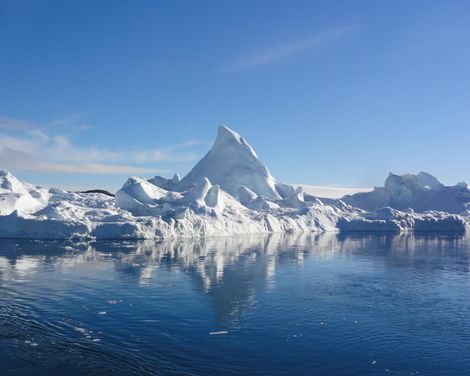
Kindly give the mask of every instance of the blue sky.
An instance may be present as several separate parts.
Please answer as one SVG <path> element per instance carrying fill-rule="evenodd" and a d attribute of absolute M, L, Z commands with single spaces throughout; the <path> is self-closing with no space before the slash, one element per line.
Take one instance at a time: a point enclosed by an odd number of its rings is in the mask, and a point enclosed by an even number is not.
<path fill-rule="evenodd" d="M 0 8 L 0 166 L 31 182 L 75 188 L 105 187 L 117 189 L 129 175 L 143 176 L 185 174 L 210 147 L 219 124 L 226 124 L 246 138 L 279 181 L 320 185 L 372 186 L 382 184 L 389 170 L 398 173 L 428 171 L 450 185 L 470 178 L 470 1 L 139 1 L 41 1 L 1 0 Z"/>

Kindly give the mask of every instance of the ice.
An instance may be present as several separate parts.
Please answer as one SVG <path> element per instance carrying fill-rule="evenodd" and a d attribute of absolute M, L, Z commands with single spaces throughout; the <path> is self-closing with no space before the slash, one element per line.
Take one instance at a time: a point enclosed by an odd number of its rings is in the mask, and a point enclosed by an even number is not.
<path fill-rule="evenodd" d="M 218 184 L 225 191 L 233 196 L 237 195 L 239 187 L 243 185 L 259 195 L 276 199 L 280 198 L 275 188 L 275 181 L 264 164 L 258 158 L 252 147 L 238 134 L 225 126 L 220 126 L 218 132 L 217 138 L 212 148 L 206 155 L 181 181 L 177 186 L 177 189 L 182 190 L 186 189 L 196 184 L 200 184 L 203 179 L 208 178 L 214 184 Z"/>
<path fill-rule="evenodd" d="M 320 186 L 301 184 L 303 185 L 293 185 L 302 187 L 303 191 L 308 194 L 321 198 L 334 199 L 339 199 L 347 195 L 350 195 L 362 192 L 369 192 L 373 190 L 373 188 L 354 187 L 334 186 Z"/>
<path fill-rule="evenodd" d="M 258 197 L 257 194 L 248 188 L 242 185 L 241 185 L 238 190 L 237 195 L 239 201 L 244 205 L 246 205 L 252 202 Z"/>
<path fill-rule="evenodd" d="M 405 232 L 410 231 L 468 231 L 470 222 L 470 191 L 464 182 L 453 186 L 445 186 L 436 178 L 426 173 L 399 175 L 390 174 L 383 187 L 377 187 L 372 191 L 346 196 L 341 199 L 324 197 L 320 199 L 298 186 L 276 182 L 250 145 L 239 134 L 222 125 L 213 147 L 183 180 L 176 173 L 172 179 L 157 176 L 150 179 L 135 177 L 129 178 L 115 196 L 101 194 L 99 190 L 84 192 L 71 192 L 56 188 L 39 187 L 20 181 L 8 171 L 0 170 L 0 237 L 50 239 L 155 239 L 189 237 L 201 237 L 278 232 L 371 231 Z"/>
<path fill-rule="evenodd" d="M 37 208 L 42 206 L 41 198 L 46 194 L 37 191 L 30 186 L 24 184 L 9 172 L 5 170 L 0 170 L 0 215 L 8 215 L 15 211 L 15 210 L 26 213 Z"/>
<path fill-rule="evenodd" d="M 156 186 L 166 190 L 174 190 L 175 186 L 181 181 L 179 174 L 175 173 L 172 179 L 167 179 L 163 177 L 159 176 L 155 176 L 154 178 L 148 180 L 150 183 Z"/>
<path fill-rule="evenodd" d="M 366 212 L 352 217 L 345 217 L 340 219 L 337 224 L 339 229 L 345 231 L 397 232 L 416 231 L 447 231 L 464 232 L 468 230 L 469 226 L 468 220 L 461 216 L 437 211 L 429 211 L 422 213 L 415 213 L 403 212 L 387 207 L 370 212 Z"/>
<path fill-rule="evenodd" d="M 445 186 L 436 178 L 426 172 L 421 172 L 416 175 L 411 174 L 397 175 L 390 173 L 385 182 L 384 187 L 375 187 L 372 192 L 359 193 L 344 197 L 343 201 L 353 206 L 370 211 L 385 207 L 391 207 L 398 210 L 404 211 L 410 208 L 417 212 L 424 212 L 430 210 L 441 211 L 454 214 L 460 214 L 466 216 L 470 215 L 470 192 L 466 183 L 462 182 L 454 186 Z"/>
<path fill-rule="evenodd" d="M 209 335 L 223 335 L 228 334 L 228 331 L 217 331 L 213 332 L 209 332 Z"/>

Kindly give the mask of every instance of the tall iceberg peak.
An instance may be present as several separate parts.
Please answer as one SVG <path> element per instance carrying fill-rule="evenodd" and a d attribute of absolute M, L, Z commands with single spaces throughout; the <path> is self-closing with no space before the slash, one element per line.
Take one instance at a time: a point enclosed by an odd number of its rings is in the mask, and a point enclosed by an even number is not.
<path fill-rule="evenodd" d="M 218 128 L 218 134 L 215 142 L 211 150 L 218 150 L 223 149 L 228 147 L 237 145 L 241 148 L 245 149 L 248 153 L 252 154 L 256 158 L 258 158 L 254 150 L 246 141 L 246 140 L 237 133 L 226 126 L 220 125 Z"/>
<path fill-rule="evenodd" d="M 245 186 L 258 195 L 270 198 L 279 199 L 280 197 L 275 188 L 275 180 L 269 172 L 265 165 L 258 158 L 252 147 L 236 132 L 225 126 L 219 126 L 217 138 L 212 148 L 198 163 L 178 184 L 176 188 L 179 190 L 184 190 L 192 186 L 200 184 L 207 178 L 214 184 L 218 184 L 224 190 L 236 198 L 241 186 Z"/>

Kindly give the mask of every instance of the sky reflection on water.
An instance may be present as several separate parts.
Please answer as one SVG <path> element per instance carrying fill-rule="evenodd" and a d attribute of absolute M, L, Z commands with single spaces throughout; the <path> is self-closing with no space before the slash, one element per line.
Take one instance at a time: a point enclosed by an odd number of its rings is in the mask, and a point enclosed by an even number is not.
<path fill-rule="evenodd" d="M 71 374 L 222 374 L 400 374 L 463 374 L 470 365 L 470 281 L 469 270 L 470 242 L 468 237 L 453 234 L 422 235 L 361 235 L 313 234 L 288 235 L 274 234 L 269 236 L 219 238 L 162 242 L 110 242 L 72 243 L 41 241 L 1 240 L 0 252 L 0 374 L 48 374 L 53 371 Z"/>

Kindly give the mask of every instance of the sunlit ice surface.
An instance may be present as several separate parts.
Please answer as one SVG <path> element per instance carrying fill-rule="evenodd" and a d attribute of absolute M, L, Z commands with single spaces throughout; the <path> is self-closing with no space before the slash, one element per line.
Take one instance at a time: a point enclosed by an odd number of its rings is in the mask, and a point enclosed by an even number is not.
<path fill-rule="evenodd" d="M 466 235 L 446 234 L 361 235 L 328 233 L 321 235 L 309 234 L 219 238 L 165 242 L 80 242 L 0 240 L 0 374 L 11 375 L 89 374 L 106 375 L 354 375 L 465 375 L 470 367 L 470 239 Z"/>

